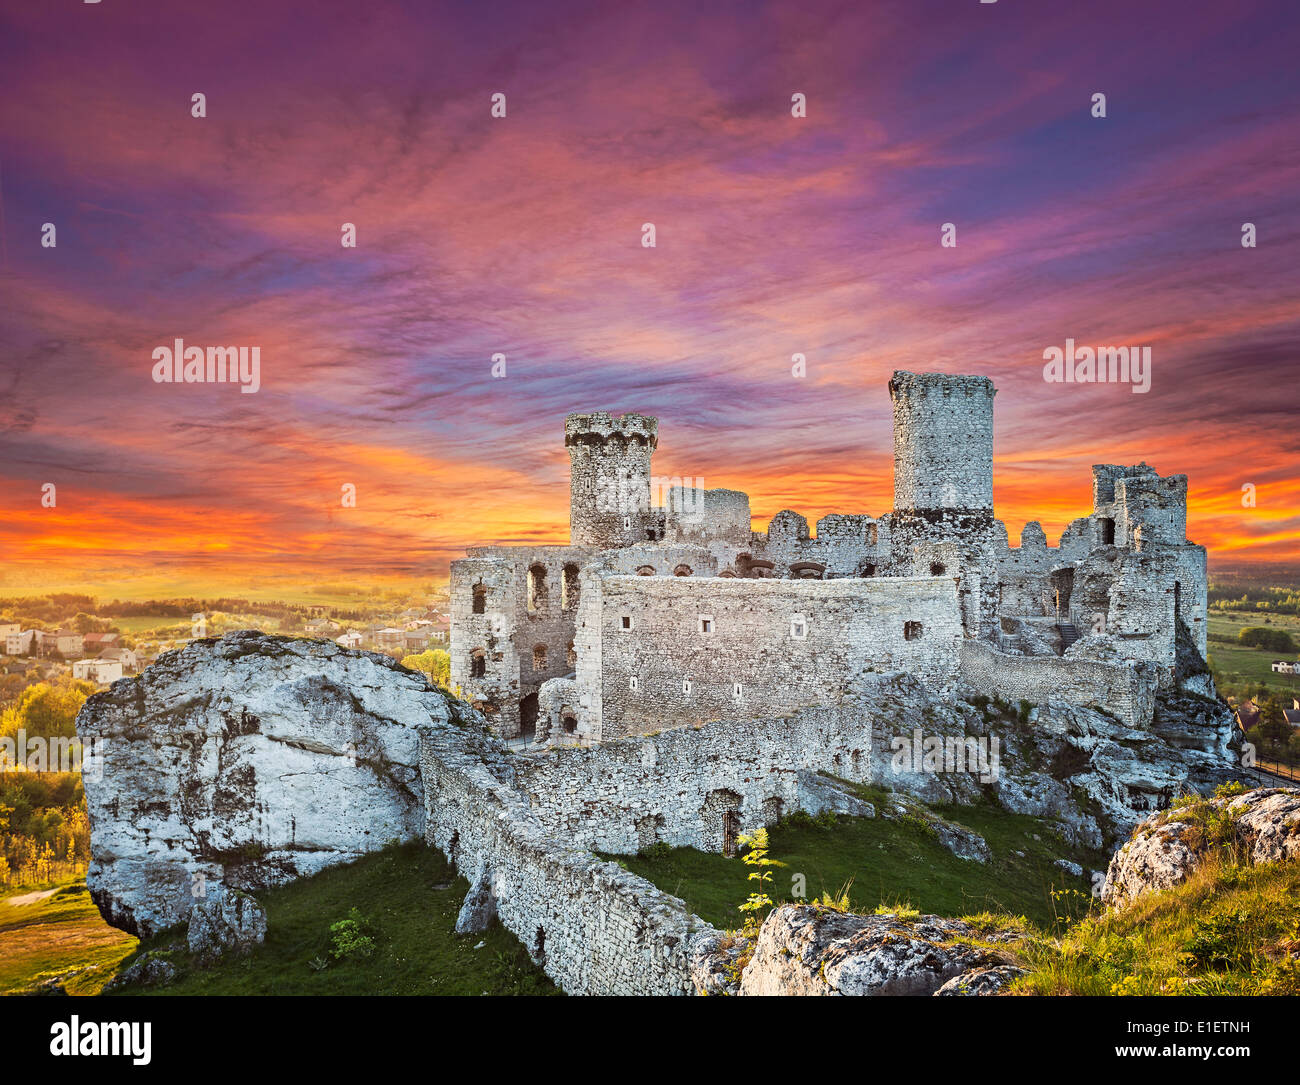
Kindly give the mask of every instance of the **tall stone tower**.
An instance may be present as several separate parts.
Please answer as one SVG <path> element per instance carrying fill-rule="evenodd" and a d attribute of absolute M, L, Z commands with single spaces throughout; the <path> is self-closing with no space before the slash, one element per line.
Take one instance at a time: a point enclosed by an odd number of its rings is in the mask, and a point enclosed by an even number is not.
<path fill-rule="evenodd" d="M 571 459 L 570 545 L 597 548 L 619 547 L 646 540 L 650 517 L 651 459 L 657 444 L 657 419 L 636 414 L 613 416 L 606 412 L 568 415 L 565 424 L 565 443 Z"/>
<path fill-rule="evenodd" d="M 987 635 L 997 627 L 998 574 L 996 557 L 999 543 L 1005 547 L 1005 528 L 994 520 L 992 485 L 993 410 L 994 388 L 988 377 L 895 371 L 889 384 L 894 416 L 894 509 L 891 515 L 891 564 L 896 575 L 957 576 L 965 630 L 969 636 Z"/>
<path fill-rule="evenodd" d="M 993 401 L 996 389 L 986 377 L 895 371 L 888 385 L 893 405 L 894 473 L 894 508 L 896 513 L 933 513 L 941 510 L 992 517 Z"/>

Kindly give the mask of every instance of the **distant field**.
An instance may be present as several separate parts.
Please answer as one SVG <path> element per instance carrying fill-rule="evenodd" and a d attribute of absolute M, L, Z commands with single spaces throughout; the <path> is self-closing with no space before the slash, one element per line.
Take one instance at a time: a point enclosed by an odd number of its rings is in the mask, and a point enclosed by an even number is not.
<path fill-rule="evenodd" d="M 1224 633 L 1234 636 L 1243 628 L 1255 626 L 1284 630 L 1291 633 L 1300 643 L 1300 617 L 1282 614 L 1234 611 L 1222 612 L 1211 611 L 1209 615 L 1209 633 Z"/>
<path fill-rule="evenodd" d="M 1300 692 L 1300 677 L 1274 673 L 1271 669 L 1272 662 L 1279 658 L 1300 659 L 1300 654 L 1294 653 L 1288 656 L 1271 650 L 1219 643 L 1211 640 L 1208 645 L 1210 660 L 1217 683 L 1265 683 L 1280 690 Z M 1208 621 L 1210 634 L 1225 635 L 1235 639 L 1243 628 L 1258 626 L 1289 631 L 1300 645 L 1300 617 L 1270 614 L 1234 612 L 1223 614 L 1211 612 Z M 1266 626 L 1265 617 L 1270 619 Z"/>
<path fill-rule="evenodd" d="M 35 986 L 45 979 L 77 972 L 63 983 L 70 994 L 95 994 L 117 972 L 117 965 L 136 948 L 137 939 L 104 923 L 81 881 L 47 891 L 17 890 L 0 899 L 0 994 L 15 993 Z"/>

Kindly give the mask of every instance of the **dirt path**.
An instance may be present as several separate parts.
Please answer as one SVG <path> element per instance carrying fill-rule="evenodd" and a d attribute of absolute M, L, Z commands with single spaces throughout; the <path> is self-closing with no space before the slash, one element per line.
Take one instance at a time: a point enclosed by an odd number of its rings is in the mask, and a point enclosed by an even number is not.
<path fill-rule="evenodd" d="M 4 900 L 0 900 L 0 904 L 4 904 L 12 906 L 18 906 L 31 904 L 47 898 L 53 895 L 57 890 L 55 887 L 47 890 L 33 892 L 19 896 L 15 896 Z"/>

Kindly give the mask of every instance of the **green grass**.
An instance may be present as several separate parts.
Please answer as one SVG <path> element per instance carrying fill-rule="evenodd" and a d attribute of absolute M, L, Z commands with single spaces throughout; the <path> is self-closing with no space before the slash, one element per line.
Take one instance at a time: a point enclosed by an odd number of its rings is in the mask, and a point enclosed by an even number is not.
<path fill-rule="evenodd" d="M 1227 859 L 1211 859 L 1180 886 L 1142 897 L 1118 912 L 1099 913 L 1084 919 L 1059 940 L 1041 936 L 1031 939 L 1017 954 L 1032 972 L 1015 983 L 1017 993 L 1056 995 L 1300 995 L 1300 864 L 1294 861 L 1246 867 Z"/>
<path fill-rule="evenodd" d="M 454 935 L 455 919 L 469 886 L 435 850 L 416 843 L 393 846 L 348 866 L 335 868 L 286 886 L 256 894 L 268 911 L 268 933 L 265 943 L 248 957 L 223 959 L 205 968 L 191 962 L 179 932 L 165 932 L 140 945 L 141 951 L 180 945 L 169 957 L 183 973 L 174 984 L 137 993 L 184 994 L 338 995 L 343 994 L 541 995 L 559 993 L 549 979 L 531 961 L 523 946 L 499 922 L 482 934 Z M 332 958 L 330 925 L 346 918 L 354 907 L 366 918 L 376 947 L 369 957 Z"/>
<path fill-rule="evenodd" d="M 137 939 L 104 923 L 81 881 L 58 887 L 49 895 L 30 903 L 14 904 L 33 893 L 30 889 L 15 890 L 0 900 L 0 994 L 9 994 L 38 986 L 44 980 L 66 975 L 63 985 L 71 994 L 95 994 L 116 972 L 118 963 L 133 951 Z"/>
<path fill-rule="evenodd" d="M 851 881 L 850 897 L 854 911 L 872 911 L 879 905 L 908 904 L 924 913 L 955 916 L 986 911 L 1023 916 L 1045 928 L 1055 928 L 1060 914 L 1076 914 L 1090 898 L 1091 885 L 1052 864 L 1057 857 L 1071 858 L 1086 869 L 1102 867 L 1105 857 L 1065 845 L 1051 822 L 983 806 L 935 808 L 934 813 L 984 835 L 994 856 L 987 864 L 959 859 L 944 847 L 916 820 L 840 817 L 831 829 L 785 823 L 770 830 L 770 857 L 787 865 L 776 870 L 770 895 L 779 902 L 791 899 L 792 876 L 801 872 L 805 877 L 807 898 L 838 894 Z M 743 861 L 681 847 L 660 858 L 620 857 L 624 865 L 665 891 L 681 897 L 692 910 L 714 925 L 728 930 L 740 926 L 741 913 L 736 909 L 749 892 Z"/>

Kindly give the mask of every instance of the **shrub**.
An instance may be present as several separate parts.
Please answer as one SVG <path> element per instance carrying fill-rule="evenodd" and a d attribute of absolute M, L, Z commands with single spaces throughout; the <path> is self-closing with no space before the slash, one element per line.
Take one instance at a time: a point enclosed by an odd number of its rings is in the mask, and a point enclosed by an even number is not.
<path fill-rule="evenodd" d="M 1235 910 L 1225 914 L 1195 919 L 1192 937 L 1184 944 L 1184 959 L 1191 967 L 1201 969 L 1217 969 L 1241 967 L 1249 968 L 1251 953 L 1247 936 L 1245 917 L 1240 911 Z"/>
<path fill-rule="evenodd" d="M 332 935 L 332 954 L 337 960 L 352 957 L 369 957 L 375 950 L 375 941 L 370 935 L 370 921 L 354 906 L 349 912 L 348 917 L 333 924 L 329 928 Z"/>
<path fill-rule="evenodd" d="M 659 841 L 651 845 L 638 851 L 638 857 L 651 862 L 658 862 L 667 859 L 671 853 L 672 849 L 668 843 L 663 841 Z"/>

